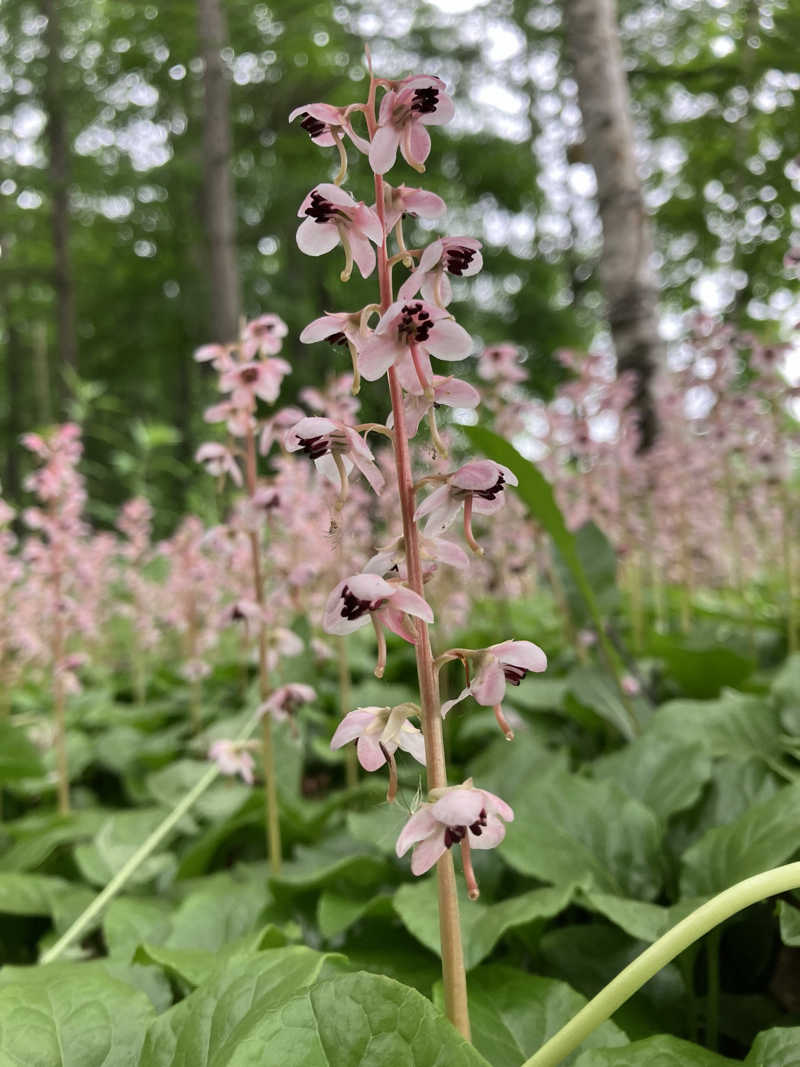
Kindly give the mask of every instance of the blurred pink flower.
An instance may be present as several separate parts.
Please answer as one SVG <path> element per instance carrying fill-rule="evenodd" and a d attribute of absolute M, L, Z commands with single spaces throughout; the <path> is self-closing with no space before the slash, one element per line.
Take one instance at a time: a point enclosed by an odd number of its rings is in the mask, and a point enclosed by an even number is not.
<path fill-rule="evenodd" d="M 247 785 L 254 785 L 254 762 L 253 758 L 240 742 L 228 740 L 216 740 L 210 747 L 208 755 L 211 760 L 215 762 L 221 773 L 230 776 L 240 775 Z"/>

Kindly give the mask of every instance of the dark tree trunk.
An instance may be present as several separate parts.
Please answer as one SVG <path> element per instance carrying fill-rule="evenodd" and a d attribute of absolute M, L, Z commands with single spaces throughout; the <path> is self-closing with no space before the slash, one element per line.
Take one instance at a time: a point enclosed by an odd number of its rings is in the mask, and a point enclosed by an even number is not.
<path fill-rule="evenodd" d="M 74 286 L 69 251 L 69 190 L 70 168 L 63 71 L 61 56 L 62 38 L 58 0 L 43 0 L 43 9 L 47 19 L 45 40 L 48 51 L 44 94 L 47 119 L 46 133 L 49 155 L 49 171 L 51 195 L 51 219 L 54 261 L 54 281 L 56 296 L 57 347 L 60 363 L 73 369 L 77 367 L 77 348 Z"/>
<path fill-rule="evenodd" d="M 20 423 L 20 415 L 22 408 L 22 373 L 23 361 L 19 333 L 6 307 L 5 310 L 5 321 L 6 353 L 6 383 L 8 408 L 6 422 L 7 453 L 3 478 L 1 495 L 11 500 L 18 500 L 20 488 L 19 465 L 20 435 L 23 429 Z"/>
<path fill-rule="evenodd" d="M 586 153 L 596 175 L 598 204 L 604 236 L 600 275 L 607 306 L 607 314 L 620 372 L 631 371 L 636 375 L 636 392 L 632 403 L 638 415 L 642 449 L 648 448 L 656 437 L 657 423 L 652 390 L 655 373 L 664 360 L 664 346 L 659 334 L 658 279 L 652 262 L 653 237 L 636 165 L 634 135 L 627 78 L 623 66 L 614 0 L 563 0 L 567 39 L 576 79 L 584 130 Z"/>
<path fill-rule="evenodd" d="M 236 261 L 236 219 L 235 196 L 230 164 L 232 151 L 229 86 L 221 55 L 227 36 L 222 0 L 198 0 L 199 35 L 204 63 L 204 163 L 205 226 L 208 240 L 212 327 L 214 341 L 226 342 L 237 338 L 240 307 L 239 280 Z"/>

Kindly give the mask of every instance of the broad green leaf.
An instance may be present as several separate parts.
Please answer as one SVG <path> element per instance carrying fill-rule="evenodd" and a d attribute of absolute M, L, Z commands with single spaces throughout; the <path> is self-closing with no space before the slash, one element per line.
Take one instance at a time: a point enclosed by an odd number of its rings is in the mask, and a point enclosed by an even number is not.
<path fill-rule="evenodd" d="M 271 899 L 265 881 L 237 880 L 226 873 L 210 879 L 208 884 L 190 893 L 171 917 L 171 931 L 165 943 L 167 947 L 214 952 L 256 929 Z"/>
<path fill-rule="evenodd" d="M 54 964 L 27 969 L 19 968 L 6 969 L 0 988 L 0 1061 L 4 1064 L 23 1064 L 27 1067 L 54 1067 L 136 1067 L 148 1025 L 154 1017 L 153 1006 L 143 993 L 111 977 L 97 964 Z"/>
<path fill-rule="evenodd" d="M 167 945 L 153 945 L 145 943 L 138 947 L 133 958 L 135 963 L 155 964 L 193 988 L 208 980 L 223 964 L 238 957 L 252 956 L 262 950 L 283 947 L 287 941 L 286 937 L 274 924 L 225 944 L 217 951 L 195 948 L 174 948 Z"/>
<path fill-rule="evenodd" d="M 800 849 L 800 835 L 797 824 L 797 813 L 800 802 L 800 783 L 780 789 L 771 799 L 752 807 L 731 824 L 710 830 L 684 854 L 682 861 L 681 891 L 684 896 L 699 896 L 718 892 L 748 877 L 785 862 Z"/>
<path fill-rule="evenodd" d="M 283 1001 L 260 999 L 221 1041 L 214 1033 L 209 1050 L 208 1067 L 254 1067 L 270 1061 L 285 1067 L 353 1067 L 358 1063 L 376 1067 L 471 1067 L 488 1067 L 487 1062 L 420 993 L 388 978 L 362 972 L 334 977 L 317 983 Z"/>
<path fill-rule="evenodd" d="M 16 839 L 14 844 L 0 856 L 0 869 L 8 871 L 20 871 L 31 870 L 39 866 L 61 845 L 70 844 L 92 837 L 103 825 L 109 816 L 108 812 L 92 809 L 73 813 L 67 816 L 56 815 L 34 816 L 6 825 L 5 829 Z"/>
<path fill-rule="evenodd" d="M 489 966 L 480 968 L 471 974 L 468 983 L 468 995 L 473 1044 L 494 1067 L 518 1067 L 576 1014 L 586 1003 L 586 998 L 561 981 L 530 975 L 507 967 Z M 589 1048 L 602 1048 L 628 1045 L 628 1038 L 613 1022 L 607 1021 L 595 1030 L 582 1047 Z M 442 985 L 438 983 L 435 991 L 437 1004 L 443 1009 Z M 576 1052 L 562 1061 L 565 1067 L 575 1062 Z"/>
<path fill-rule="evenodd" d="M 481 901 L 469 901 L 463 883 L 459 880 L 460 916 L 466 969 L 471 969 L 487 956 L 507 931 L 555 916 L 568 906 L 574 893 L 571 886 L 547 887 L 532 890 L 524 894 L 493 904 L 485 904 Z M 440 950 L 436 878 L 431 876 L 414 884 L 404 885 L 395 893 L 394 906 L 407 929 L 425 946 L 438 954 Z"/>
<path fill-rule="evenodd" d="M 321 954 L 303 946 L 269 950 L 247 959 L 233 959 L 218 969 L 212 977 L 189 996 L 156 1020 L 149 1029 L 138 1067 L 210 1067 L 225 1064 L 226 1060 L 216 1060 L 216 1050 L 224 1046 L 227 1039 L 249 1012 L 263 1012 L 272 1004 L 285 1002 L 300 990 L 342 967 L 341 957 Z"/>
<path fill-rule="evenodd" d="M 586 890 L 579 893 L 578 900 L 604 916 L 631 936 L 639 940 L 650 942 L 657 940 L 670 926 L 670 909 L 646 901 L 634 900 L 592 890 Z"/>
<path fill-rule="evenodd" d="M 173 808 L 207 771 L 208 764 L 201 761 L 183 759 L 172 763 L 147 777 L 146 786 L 153 799 L 167 810 Z M 211 821 L 217 822 L 235 816 L 250 795 L 251 789 L 246 784 L 230 779 L 217 779 L 196 802 L 193 811 Z"/>
<path fill-rule="evenodd" d="M 408 814 L 399 803 L 393 804 L 384 803 L 376 806 L 370 810 L 362 813 L 350 812 L 346 818 L 347 828 L 351 836 L 358 842 L 376 848 L 385 854 L 395 854 L 396 841 L 405 823 L 408 819 Z"/>
<path fill-rule="evenodd" d="M 0 913 L 23 915 L 50 915 L 57 930 L 65 929 L 92 901 L 94 893 L 84 886 L 77 885 L 60 878 L 23 872 L 2 872 L 0 876 Z"/>
<path fill-rule="evenodd" d="M 788 1027 L 771 1029 L 758 1034 L 744 1063 L 745 1067 L 800 1067 L 800 1027 Z"/>
<path fill-rule="evenodd" d="M 501 853 L 509 863 L 524 874 L 561 885 L 577 883 L 617 895 L 650 899 L 656 896 L 661 885 L 660 829 L 656 816 L 639 802 L 630 798 L 617 784 L 606 781 L 591 781 L 573 774 L 559 773 L 532 783 L 515 801 L 515 822 L 509 825 Z"/>
<path fill-rule="evenodd" d="M 317 919 L 320 932 L 326 939 L 331 939 L 342 933 L 359 920 L 368 915 L 392 916 L 394 912 L 392 897 L 386 894 L 364 898 L 353 895 L 343 895 L 331 890 L 324 890 L 319 899 L 317 913 Z"/>
<path fill-rule="evenodd" d="M 275 891 L 293 892 L 309 890 L 340 883 L 347 883 L 356 886 L 366 886 L 373 885 L 384 877 L 388 869 L 386 859 L 366 851 L 366 847 L 355 842 L 347 834 L 326 838 L 323 843 L 312 847 L 298 846 L 293 860 L 283 865 L 280 874 L 269 879 Z"/>
<path fill-rule="evenodd" d="M 547 748 L 533 733 L 526 730 L 518 730 L 513 742 L 508 742 L 497 732 L 496 739 L 468 764 L 468 773 L 479 786 L 499 795 L 515 809 L 533 783 L 567 771 L 569 761 L 566 751 L 555 752 Z"/>
<path fill-rule="evenodd" d="M 586 578 L 591 587 L 601 611 L 605 614 L 610 614 L 617 610 L 619 605 L 619 592 L 617 584 L 617 556 L 607 537 L 593 521 L 588 521 L 573 532 L 575 550 Z M 556 565 L 559 571 L 572 618 L 580 625 L 591 624 L 592 620 L 584 598 L 568 566 L 559 552 L 556 558 Z"/>
<path fill-rule="evenodd" d="M 102 926 L 104 939 L 109 956 L 129 961 L 140 942 L 148 941 L 158 944 L 165 942 L 172 928 L 170 917 L 171 908 L 168 903 L 158 898 L 126 897 L 116 897 L 110 904 L 104 916 Z"/>
<path fill-rule="evenodd" d="M 648 653 L 665 661 L 670 677 L 675 679 L 688 697 L 705 698 L 716 697 L 724 686 L 737 686 L 753 672 L 755 662 L 724 645 L 711 645 L 703 647 L 691 647 L 664 636 L 653 634 L 649 638 Z"/>
<path fill-rule="evenodd" d="M 148 808 L 130 811 L 117 812 L 106 819 L 90 843 L 76 846 L 75 858 L 85 878 L 98 887 L 104 887 L 119 869 L 134 853 L 148 836 L 164 819 L 166 812 L 160 808 Z M 129 885 L 143 885 L 152 880 L 171 874 L 177 865 L 172 853 L 162 852 L 153 853 L 143 861 L 129 879 Z"/>
<path fill-rule="evenodd" d="M 716 1054 L 690 1042 L 668 1035 L 658 1035 L 632 1044 L 622 1049 L 593 1050 L 582 1053 L 576 1061 L 575 1067 L 730 1067 L 739 1062 Z"/>
<path fill-rule="evenodd" d="M 611 725 L 627 740 L 632 740 L 634 733 L 629 713 L 622 701 L 615 680 L 602 670 L 587 666 L 581 666 L 574 669 L 567 678 L 568 691 L 579 704 L 595 713 L 598 717 Z"/>
<path fill-rule="evenodd" d="M 27 778 L 40 778 L 46 773 L 38 751 L 29 739 L 22 728 L 13 724 L 6 719 L 0 719 L 0 784 Z"/>
<path fill-rule="evenodd" d="M 591 769 L 596 777 L 614 781 L 630 796 L 640 801 L 665 821 L 673 814 L 693 806 L 711 775 L 711 759 L 708 751 L 689 742 L 684 742 L 676 737 L 664 737 L 648 730 L 644 735 L 623 748 L 594 762 Z"/>
<path fill-rule="evenodd" d="M 703 746 L 714 758 L 727 757 L 743 760 L 756 756 L 766 761 L 774 760 L 782 754 L 778 713 L 762 698 L 729 691 L 716 700 L 676 700 L 663 705 L 652 718 L 651 729 L 659 734 L 669 733 L 685 742 Z"/>

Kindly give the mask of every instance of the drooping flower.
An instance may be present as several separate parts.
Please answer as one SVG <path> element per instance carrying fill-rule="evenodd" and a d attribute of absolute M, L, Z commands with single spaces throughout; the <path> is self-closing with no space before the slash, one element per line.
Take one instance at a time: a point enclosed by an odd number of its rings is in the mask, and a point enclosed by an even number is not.
<path fill-rule="evenodd" d="M 378 127 L 369 149 L 369 162 L 375 174 L 384 174 L 394 165 L 398 148 L 406 162 L 421 173 L 432 146 L 426 125 L 445 125 L 454 115 L 453 101 L 444 91 L 444 82 L 436 76 L 417 75 L 403 80 L 382 97 L 378 119 Z"/>
<path fill-rule="evenodd" d="M 444 717 L 454 705 L 471 696 L 482 706 L 497 708 L 503 700 L 507 683 L 517 687 L 529 671 L 540 673 L 547 668 L 547 658 L 542 649 L 530 641 L 520 640 L 508 640 L 475 652 L 477 668 L 471 681 L 458 696 L 442 705 L 441 712 Z"/>
<path fill-rule="evenodd" d="M 398 361 L 405 358 L 411 360 L 423 391 L 430 390 L 430 382 L 421 358 L 425 354 L 439 359 L 455 361 L 465 358 L 472 348 L 472 338 L 444 309 L 421 301 L 410 302 L 396 301 L 383 314 L 372 336 L 361 348 L 359 354 L 359 369 L 364 378 L 370 381 L 376 380 Z"/>
<path fill-rule="evenodd" d="M 288 334 L 288 328 L 286 324 L 276 313 L 266 313 L 245 324 L 242 335 L 242 347 L 244 358 L 248 361 L 257 355 L 268 356 L 277 354 L 282 346 L 282 339 Z"/>
<path fill-rule="evenodd" d="M 316 699 L 316 692 L 312 687 L 301 683 L 289 683 L 278 688 L 261 704 L 258 710 L 261 715 L 268 714 L 277 721 L 284 721 L 304 704 L 311 703 Z"/>
<path fill-rule="evenodd" d="M 482 267 L 481 242 L 475 239 L 463 237 L 449 237 L 436 240 L 425 248 L 416 268 L 399 289 L 398 298 L 405 301 L 413 299 L 420 290 L 423 299 L 444 308 L 452 299 L 452 288 L 447 274 L 465 278 L 476 274 Z"/>
<path fill-rule="evenodd" d="M 199 447 L 195 455 L 195 461 L 202 464 L 211 475 L 224 477 L 228 473 L 236 486 L 241 487 L 243 483 L 242 473 L 233 455 L 228 448 L 218 442 L 206 442 Z"/>
<path fill-rule="evenodd" d="M 407 187 L 404 183 L 396 187 L 391 186 L 388 182 L 384 182 L 384 220 L 387 234 L 403 216 L 407 216 L 433 219 L 441 217 L 446 211 L 446 204 L 439 195 L 420 188 Z"/>
<path fill-rule="evenodd" d="M 416 631 L 406 616 L 414 616 L 428 623 L 433 623 L 433 613 L 427 602 L 415 592 L 396 582 L 388 582 L 377 574 L 361 573 L 352 576 L 339 583 L 328 597 L 323 616 L 323 629 L 328 633 L 343 635 L 351 633 L 372 621 L 378 642 L 378 658 L 375 670 L 376 677 L 382 677 L 386 661 L 385 627 L 414 645 L 418 640 Z"/>
<path fill-rule="evenodd" d="M 447 529 L 452 524 L 463 504 L 464 510 L 464 531 L 469 545 L 478 553 L 483 552 L 475 541 L 471 527 L 472 511 L 486 515 L 494 514 L 504 505 L 503 493 L 506 485 L 516 486 L 519 482 L 512 471 L 506 467 L 489 460 L 472 460 L 447 477 L 444 484 L 435 490 L 417 507 L 414 518 L 418 519 L 428 516 L 425 531 L 436 535 Z"/>
<path fill-rule="evenodd" d="M 423 390 L 416 367 L 405 357 L 396 364 L 398 379 L 404 390 L 404 407 L 406 431 L 409 438 L 413 438 L 417 432 L 421 421 L 436 406 L 465 409 L 475 409 L 480 403 L 480 394 L 470 383 L 452 376 L 443 376 L 432 373 L 427 356 L 421 355 L 419 361 L 422 367 L 423 377 L 427 377 L 431 389 L 427 393 Z M 390 428 L 394 426 L 393 414 L 391 412 L 386 424 Z"/>
<path fill-rule="evenodd" d="M 354 466 L 366 479 L 375 492 L 379 494 L 384 487 L 385 479 L 374 461 L 374 456 L 360 435 L 354 428 L 324 417 L 314 416 L 303 418 L 292 427 L 285 436 L 284 443 L 288 452 L 302 451 L 312 458 L 317 468 L 332 484 L 341 486 L 342 494 L 346 493 L 347 477 Z"/>
<path fill-rule="evenodd" d="M 332 749 L 337 749 L 356 739 L 358 761 L 364 769 L 371 772 L 382 767 L 398 748 L 407 752 L 421 764 L 425 765 L 425 748 L 422 732 L 407 720 L 410 715 L 419 715 L 419 709 L 416 705 L 405 703 L 392 708 L 374 706 L 358 708 L 345 715 L 331 739 L 330 745 Z"/>
<path fill-rule="evenodd" d="M 466 841 L 471 848 L 486 849 L 496 847 L 505 837 L 505 822 L 514 821 L 514 811 L 499 797 L 487 791 L 473 787 L 471 779 L 461 785 L 433 791 L 432 796 L 439 794 L 432 803 L 424 803 L 410 818 L 401 832 L 396 844 L 396 853 L 400 858 L 413 846 L 411 869 L 413 874 L 420 875 L 429 870 L 447 850 L 457 843 Z"/>
<path fill-rule="evenodd" d="M 419 550 L 424 573 L 439 562 L 462 570 L 469 568 L 469 558 L 460 546 L 440 538 L 430 538 L 419 535 Z M 372 573 L 382 575 L 393 572 L 402 576 L 405 572 L 406 561 L 405 550 L 405 541 L 402 534 L 392 543 L 374 555 L 366 564 L 365 573 Z"/>
<path fill-rule="evenodd" d="M 291 366 L 284 360 L 277 357 L 255 361 L 251 360 L 233 365 L 220 375 L 220 391 L 231 393 L 231 402 L 236 408 L 248 410 L 253 408 L 255 403 L 254 397 L 258 397 L 267 403 L 274 403 L 278 397 L 283 377 L 291 372 Z"/>
<path fill-rule="evenodd" d="M 297 214 L 303 221 L 298 229 L 296 238 L 299 249 L 310 256 L 324 255 L 341 243 L 345 251 L 346 262 L 342 277 L 343 282 L 349 279 L 354 260 L 363 278 L 369 277 L 376 266 L 376 253 L 370 241 L 380 245 L 383 239 L 383 230 L 377 214 L 363 202 L 356 202 L 350 194 L 332 183 L 321 183 L 311 190 L 301 204 Z"/>
<path fill-rule="evenodd" d="M 503 343 L 486 347 L 479 357 L 477 370 L 479 377 L 486 381 L 494 381 L 498 380 L 515 383 L 523 381 L 527 378 L 527 373 L 519 364 L 519 351 L 513 344 Z"/>
<path fill-rule="evenodd" d="M 208 753 L 210 759 L 215 762 L 221 773 L 232 776 L 239 775 L 247 785 L 254 785 L 254 759 L 245 746 L 245 743 L 222 739 L 213 742 Z"/>
<path fill-rule="evenodd" d="M 289 114 L 289 123 L 298 117 L 302 118 L 300 125 L 307 132 L 314 143 L 321 147 L 332 147 L 346 134 L 359 149 L 366 154 L 369 150 L 369 143 L 354 131 L 346 109 L 319 102 L 299 106 Z"/>

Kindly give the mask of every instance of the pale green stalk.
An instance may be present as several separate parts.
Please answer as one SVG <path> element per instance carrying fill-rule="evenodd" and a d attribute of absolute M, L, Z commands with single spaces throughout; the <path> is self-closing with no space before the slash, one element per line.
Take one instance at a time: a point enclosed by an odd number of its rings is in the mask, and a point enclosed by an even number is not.
<path fill-rule="evenodd" d="M 725 890 L 698 908 L 650 946 L 602 990 L 569 1022 L 524 1063 L 521 1067 L 556 1067 L 623 1004 L 661 969 L 692 944 L 735 914 L 764 899 L 800 887 L 800 862 L 795 862 L 751 877 Z"/>
<path fill-rule="evenodd" d="M 40 963 L 44 964 L 53 962 L 87 929 L 109 901 L 122 889 L 130 877 L 160 844 L 220 774 L 218 766 L 212 764 L 193 787 L 184 796 L 153 832 L 123 865 L 114 877 L 57 941 L 41 956 Z M 244 740 L 251 734 L 260 717 L 257 711 L 251 717 L 237 739 Z"/>

